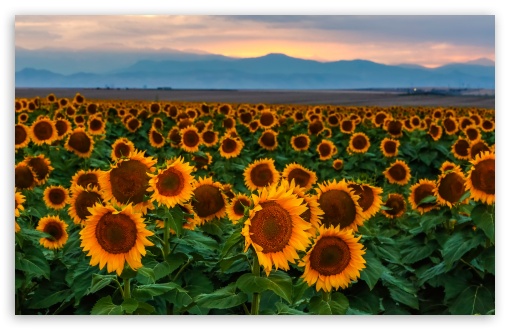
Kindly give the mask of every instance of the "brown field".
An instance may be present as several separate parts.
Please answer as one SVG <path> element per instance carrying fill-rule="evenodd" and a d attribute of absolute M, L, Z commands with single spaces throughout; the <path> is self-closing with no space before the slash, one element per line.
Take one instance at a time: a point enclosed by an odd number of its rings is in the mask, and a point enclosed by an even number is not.
<path fill-rule="evenodd" d="M 495 109 L 495 96 L 493 90 L 486 94 L 486 91 L 469 91 L 461 95 L 442 95 L 426 93 L 409 94 L 405 91 L 393 90 L 312 90 L 300 91 L 278 90 L 170 90 L 144 89 L 90 89 L 70 88 L 66 89 L 60 88 L 16 88 L 15 97 L 20 98 L 44 97 L 53 92 L 58 98 L 64 97 L 71 98 L 78 92 L 88 99 L 95 99 L 174 101 L 205 102 L 243 103 L 290 104 L 324 104 L 354 106 L 431 106 L 454 107 L 473 107 Z"/>

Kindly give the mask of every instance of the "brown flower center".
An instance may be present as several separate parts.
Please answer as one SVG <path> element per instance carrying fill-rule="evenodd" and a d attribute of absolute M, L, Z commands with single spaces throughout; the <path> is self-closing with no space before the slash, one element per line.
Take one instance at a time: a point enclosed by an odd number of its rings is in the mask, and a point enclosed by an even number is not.
<path fill-rule="evenodd" d="M 64 231 L 61 224 L 57 222 L 53 221 L 47 223 L 44 227 L 43 232 L 47 233 L 48 234 L 52 236 L 51 237 L 45 238 L 51 241 L 58 241 L 63 235 L 64 237 Z"/>
<path fill-rule="evenodd" d="M 304 149 L 308 148 L 308 142 L 309 140 L 304 136 L 299 136 L 294 139 L 294 146 L 298 149 Z"/>
<path fill-rule="evenodd" d="M 143 202 L 149 179 L 148 175 L 146 173 L 148 170 L 147 166 L 138 160 L 128 160 L 126 161 L 122 161 L 117 167 L 112 169 L 110 173 L 110 178 L 112 193 L 115 198 L 121 203 L 125 204 L 130 203 L 137 204 Z"/>
<path fill-rule="evenodd" d="M 49 191 L 48 197 L 52 205 L 56 205 L 60 206 L 65 200 L 66 198 L 66 194 L 64 190 L 60 188 L 54 188 Z"/>
<path fill-rule="evenodd" d="M 446 131 L 449 132 L 453 132 L 457 129 L 457 125 L 455 121 L 453 119 L 447 118 L 443 121 L 443 125 Z"/>
<path fill-rule="evenodd" d="M 389 140 L 385 142 L 383 146 L 384 149 L 387 154 L 392 155 L 396 153 L 397 149 L 397 144 L 395 141 Z"/>
<path fill-rule="evenodd" d="M 317 271 L 320 275 L 327 276 L 340 274 L 349 264 L 351 257 L 349 246 L 340 238 L 332 236 L 326 236 L 319 239 L 314 246 L 312 251 L 310 254 L 310 264 L 311 268 Z"/>
<path fill-rule="evenodd" d="M 438 192 L 441 197 L 445 200 L 451 203 L 456 203 L 465 192 L 464 185 L 465 181 L 462 176 L 456 173 L 450 173 L 440 180 L 438 187 Z"/>
<path fill-rule="evenodd" d="M 272 183 L 274 180 L 272 171 L 268 164 L 264 163 L 260 164 L 258 164 L 254 167 L 253 168 L 250 173 L 250 178 L 254 185 L 258 187 L 263 187 L 267 185 Z"/>
<path fill-rule="evenodd" d="M 321 143 L 318 149 L 321 157 L 328 157 L 332 152 L 331 146 L 329 144 L 325 143 Z"/>
<path fill-rule="evenodd" d="M 81 220 L 85 220 L 91 214 L 87 208 L 92 207 L 96 202 L 102 203 L 102 198 L 98 193 L 94 192 L 86 191 L 82 191 L 75 200 L 74 207 L 78 216 Z"/>
<path fill-rule="evenodd" d="M 33 171 L 27 166 L 19 166 L 15 168 L 15 187 L 19 189 L 23 189 L 30 188 L 35 184 L 35 176 Z"/>
<path fill-rule="evenodd" d="M 92 142 L 85 132 L 75 132 L 70 135 L 68 142 L 68 145 L 73 149 L 83 154 L 84 154 L 88 153 L 91 149 L 92 145 Z"/>
<path fill-rule="evenodd" d="M 115 147 L 115 156 L 118 158 L 127 157 L 130 155 L 131 151 L 131 149 L 129 145 L 122 142 L 120 143 L 118 143 Z"/>
<path fill-rule="evenodd" d="M 182 138 L 183 140 L 183 144 L 191 148 L 195 147 L 199 144 L 200 140 L 200 136 L 199 135 L 196 131 L 192 130 L 190 130 L 185 132 L 184 133 Z"/>
<path fill-rule="evenodd" d="M 365 136 L 361 135 L 358 135 L 354 137 L 352 141 L 352 144 L 355 150 L 363 150 L 368 144 L 368 142 Z"/>
<path fill-rule="evenodd" d="M 44 180 L 49 174 L 49 168 L 47 164 L 45 163 L 44 159 L 37 157 L 32 157 L 28 162 L 28 164 L 32 169 L 35 172 L 37 181 L 38 180 Z"/>
<path fill-rule="evenodd" d="M 260 117 L 260 124 L 263 126 L 269 127 L 270 126 L 274 123 L 275 119 L 272 113 L 270 112 L 263 112 Z"/>
<path fill-rule="evenodd" d="M 264 132 L 261 137 L 261 141 L 263 145 L 263 146 L 270 147 L 274 147 L 276 144 L 276 136 L 271 132 Z"/>
<path fill-rule="evenodd" d="M 150 132 L 152 133 L 151 134 L 152 140 L 156 145 L 159 145 L 164 142 L 163 136 L 158 132 L 154 130 Z"/>
<path fill-rule="evenodd" d="M 268 201 L 260 204 L 262 208 L 261 210 L 257 211 L 251 220 L 250 233 L 252 241 L 263 248 L 263 253 L 272 253 L 281 251 L 288 245 L 293 229 L 292 219 L 288 211 L 286 210 L 275 201 Z"/>
<path fill-rule="evenodd" d="M 313 122 L 309 124 L 309 130 L 312 135 L 316 135 L 322 131 L 324 127 L 322 121 L 320 120 L 314 120 Z"/>
<path fill-rule="evenodd" d="M 495 159 L 487 159 L 481 161 L 473 167 L 475 168 L 471 173 L 471 179 L 473 187 L 484 192 L 485 193 L 491 195 L 495 194 Z"/>
<path fill-rule="evenodd" d="M 386 207 L 390 208 L 389 210 L 385 210 L 385 212 L 392 216 L 398 216 L 405 208 L 405 202 L 401 195 L 391 195 L 388 199 L 385 204 Z"/>
<path fill-rule="evenodd" d="M 340 225 L 341 229 L 347 227 L 353 223 L 356 219 L 356 206 L 351 196 L 345 191 L 335 189 L 324 192 L 318 200 L 320 207 L 324 212 L 322 223 L 327 227 Z"/>
<path fill-rule="evenodd" d="M 236 150 L 237 146 L 237 142 L 235 139 L 229 138 L 225 138 L 222 142 L 221 147 L 222 151 L 227 154 L 233 153 Z"/>
<path fill-rule="evenodd" d="M 20 125 L 16 125 L 15 128 L 15 144 L 18 145 L 22 144 L 23 143 L 27 140 L 28 136 L 26 129 L 22 126 Z"/>
<path fill-rule="evenodd" d="M 401 134 L 402 130 L 402 123 L 399 121 L 397 120 L 393 120 L 388 123 L 388 127 L 387 130 L 390 134 L 394 136 L 398 136 Z"/>
<path fill-rule="evenodd" d="M 462 157 L 464 157 L 468 156 L 469 152 L 469 143 L 467 140 L 463 139 L 458 139 L 454 145 L 454 149 L 456 154 Z"/>
<path fill-rule="evenodd" d="M 348 187 L 355 191 L 354 192 L 354 193 L 359 196 L 358 203 L 364 212 L 368 210 L 372 205 L 374 201 L 374 193 L 372 189 L 368 186 L 355 184 L 349 184 Z"/>
<path fill-rule="evenodd" d="M 251 202 L 248 200 L 244 198 L 239 198 L 239 199 L 235 201 L 233 208 L 235 214 L 240 216 L 244 215 L 244 207 L 246 207 L 250 206 Z"/>
<path fill-rule="evenodd" d="M 288 176 L 288 180 L 290 183 L 293 179 L 297 185 L 302 187 L 306 187 L 310 181 L 311 177 L 311 175 L 306 171 L 300 168 L 294 168 L 289 172 Z"/>
<path fill-rule="evenodd" d="M 184 188 L 184 178 L 181 172 L 173 168 L 169 168 L 163 172 L 158 175 L 158 181 L 156 185 L 159 194 L 166 196 L 174 196 L 179 195 Z"/>
<path fill-rule="evenodd" d="M 395 180 L 400 182 L 401 181 L 405 180 L 407 172 L 406 168 L 402 165 L 397 163 L 390 167 L 389 171 L 388 172 L 392 179 L 393 178 Z"/>
<path fill-rule="evenodd" d="M 100 131 L 103 127 L 103 122 L 100 120 L 96 118 L 94 119 L 92 119 L 89 124 L 89 129 L 93 131 Z"/>
<path fill-rule="evenodd" d="M 49 123 L 45 121 L 41 121 L 43 122 L 38 122 L 34 124 L 33 131 L 34 134 L 38 140 L 42 140 L 43 141 L 47 140 L 51 138 L 54 132 L 54 130 L 53 126 Z"/>
<path fill-rule="evenodd" d="M 423 183 L 415 188 L 414 193 L 414 203 L 417 205 L 426 197 L 435 195 L 434 194 L 434 185 L 427 183 Z M 424 203 L 418 206 L 420 208 L 426 208 L 435 206 L 436 205 L 435 201 L 430 203 Z"/>
<path fill-rule="evenodd" d="M 489 147 L 482 141 L 480 141 L 471 146 L 470 153 L 471 159 L 473 159 L 479 154 L 486 151 L 490 151 Z"/>
<path fill-rule="evenodd" d="M 205 184 L 200 186 L 194 190 L 194 197 L 195 197 L 192 201 L 192 205 L 196 213 L 199 217 L 204 218 L 213 215 L 222 210 L 225 206 L 225 202 L 221 193 L 220 189 L 214 186 L 207 184 Z"/>
<path fill-rule="evenodd" d="M 135 118 L 133 118 L 128 121 L 128 127 L 131 131 L 135 131 L 139 128 L 140 124 L 139 120 Z"/>
<path fill-rule="evenodd" d="M 109 253 L 114 254 L 128 253 L 136 244 L 137 236 L 137 230 L 135 222 L 128 216 L 124 214 L 105 213 L 101 218 L 96 225 L 95 236 L 100 246 Z"/>
<path fill-rule="evenodd" d="M 57 120 L 55 124 L 57 131 L 59 137 L 63 136 L 68 131 L 69 127 L 68 123 L 66 121 L 62 120 Z"/>

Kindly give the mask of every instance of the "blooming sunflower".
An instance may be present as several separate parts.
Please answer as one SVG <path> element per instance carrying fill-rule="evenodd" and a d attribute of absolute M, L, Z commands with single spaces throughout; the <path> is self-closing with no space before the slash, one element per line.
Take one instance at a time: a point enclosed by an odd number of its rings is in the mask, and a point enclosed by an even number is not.
<path fill-rule="evenodd" d="M 373 118 L 373 122 L 374 126 L 379 127 L 381 127 L 389 117 L 388 113 L 387 113 L 383 111 L 380 111 L 376 113 L 376 114 Z"/>
<path fill-rule="evenodd" d="M 460 202 L 460 199 L 464 194 L 466 190 L 465 185 L 466 180 L 464 174 L 458 165 L 449 172 L 441 174 L 438 179 L 434 191 L 438 203 L 443 206 L 447 206 L 452 208 L 454 204 Z"/>
<path fill-rule="evenodd" d="M 189 127 L 183 128 L 180 132 L 182 141 L 181 146 L 181 148 L 187 152 L 191 153 L 195 152 L 199 150 L 199 147 L 202 141 L 200 134 L 195 126 L 190 125 Z"/>
<path fill-rule="evenodd" d="M 69 202 L 70 208 L 69 206 L 68 213 L 71 218 L 72 218 L 74 223 L 78 225 L 84 225 L 87 219 L 90 214 L 88 208 L 94 206 L 94 204 L 98 203 L 102 204 L 104 202 L 100 192 L 96 187 L 83 188 L 82 186 L 75 186 L 71 188 L 71 198 Z"/>
<path fill-rule="evenodd" d="M 137 131 L 140 128 L 141 124 L 137 117 L 131 117 L 126 121 L 125 125 L 128 130 L 133 133 Z"/>
<path fill-rule="evenodd" d="M 382 152 L 385 157 L 396 157 L 398 154 L 398 149 L 400 145 L 400 141 L 388 138 L 385 138 L 381 141 L 380 148 Z"/>
<path fill-rule="evenodd" d="M 238 192 L 226 207 L 226 212 L 229 218 L 235 225 L 239 220 L 243 218 L 244 214 L 245 208 L 249 208 L 251 206 L 251 202 L 250 198 L 246 195 Z"/>
<path fill-rule="evenodd" d="M 339 127 L 340 127 L 340 131 L 345 134 L 351 134 L 355 131 L 356 127 L 356 125 L 352 120 L 347 118 L 341 121 Z"/>
<path fill-rule="evenodd" d="M 453 117 L 448 117 L 444 119 L 442 123 L 445 130 L 445 132 L 447 135 L 451 135 L 456 134 L 459 128 L 457 120 Z"/>
<path fill-rule="evenodd" d="M 249 129 L 251 133 L 255 133 L 260 127 L 260 123 L 259 120 L 254 120 L 252 121 L 251 121 L 249 125 Z"/>
<path fill-rule="evenodd" d="M 451 150 L 455 158 L 462 160 L 466 160 L 470 158 L 469 155 L 469 148 L 470 144 L 468 140 L 464 138 L 459 137 L 453 145 L 452 144 Z"/>
<path fill-rule="evenodd" d="M 358 226 L 362 226 L 365 219 L 362 217 L 363 211 L 358 202 L 360 197 L 353 193 L 345 180 L 338 182 L 335 180 L 319 184 L 317 189 L 316 187 L 319 206 L 324 212 L 322 223 L 325 227 L 338 227 L 341 229 L 348 228 L 357 231 Z"/>
<path fill-rule="evenodd" d="M 34 157 L 29 157 L 24 160 L 28 166 L 30 166 L 34 172 L 36 176 L 36 184 L 39 185 L 46 183 L 53 168 L 51 165 L 51 161 L 43 155 L 39 155 Z"/>
<path fill-rule="evenodd" d="M 263 148 L 269 151 L 275 150 L 278 146 L 278 142 L 277 139 L 278 133 L 270 129 L 268 129 L 263 132 L 258 140 L 259 145 Z"/>
<path fill-rule="evenodd" d="M 397 160 L 389 166 L 383 173 L 387 179 L 391 184 L 406 185 L 409 181 L 411 177 L 411 172 L 409 166 L 403 160 Z"/>
<path fill-rule="evenodd" d="M 104 122 L 100 116 L 91 116 L 88 121 L 88 133 L 92 135 L 98 135 L 105 134 L 106 132 L 106 127 Z"/>
<path fill-rule="evenodd" d="M 21 192 L 17 191 L 15 193 L 15 217 L 19 217 L 20 215 L 20 211 L 21 213 L 24 209 L 23 203 L 24 203 L 26 199 L 24 195 Z"/>
<path fill-rule="evenodd" d="M 471 198 L 476 201 L 481 201 L 486 204 L 490 205 L 495 203 L 495 154 L 492 152 L 486 151 L 479 154 L 471 162 L 472 165 L 468 173 L 468 176 L 464 186 L 471 192 Z"/>
<path fill-rule="evenodd" d="M 94 141 L 85 130 L 83 127 L 78 127 L 73 130 L 69 135 L 68 139 L 65 144 L 65 148 L 70 151 L 83 158 L 88 158 L 91 156 L 94 146 Z"/>
<path fill-rule="evenodd" d="M 96 168 L 92 170 L 79 170 L 75 173 L 71 179 L 71 188 L 77 186 L 81 186 L 84 188 L 88 188 L 89 186 L 92 188 L 96 187 L 100 190 L 101 188 L 99 184 L 99 178 L 102 172 Z"/>
<path fill-rule="evenodd" d="M 29 127 L 23 124 L 19 123 L 15 125 L 15 150 L 26 147 L 30 142 L 31 140 Z"/>
<path fill-rule="evenodd" d="M 53 143 L 58 138 L 58 134 L 56 129 L 55 124 L 50 118 L 46 117 L 40 117 L 32 124 L 30 133 L 31 139 L 36 145 L 49 144 Z"/>
<path fill-rule="evenodd" d="M 239 138 L 235 138 L 230 136 L 229 134 L 225 134 L 221 139 L 220 141 L 220 145 L 219 149 L 220 153 L 221 156 L 228 159 L 238 157 L 241 152 L 244 146 L 244 145 L 243 141 Z"/>
<path fill-rule="evenodd" d="M 162 148 L 165 144 L 165 140 L 162 134 L 159 132 L 153 127 L 149 130 L 148 137 L 149 135 L 149 142 L 152 147 L 157 148 Z"/>
<path fill-rule="evenodd" d="M 275 269 L 289 270 L 289 262 L 294 263 L 299 258 L 298 251 L 305 251 L 310 242 L 310 235 L 307 230 L 312 226 L 302 219 L 300 215 L 306 211 L 306 207 L 302 203 L 302 199 L 298 198 L 291 189 L 286 189 L 285 185 L 275 185 L 263 188 L 257 193 L 252 195 L 253 204 L 252 208 L 241 232 L 245 239 L 245 252 L 251 246 L 253 246 L 259 262 L 268 276 L 274 264 Z"/>
<path fill-rule="evenodd" d="M 353 134 L 352 133 L 349 143 L 349 145 L 347 150 L 350 152 L 357 153 L 363 153 L 367 152 L 370 146 L 370 142 L 369 137 L 365 134 L 361 132 Z"/>
<path fill-rule="evenodd" d="M 277 116 L 272 110 L 266 109 L 261 111 L 260 112 L 259 123 L 261 127 L 265 128 L 263 129 L 268 129 L 276 125 L 277 125 L 278 121 Z"/>
<path fill-rule="evenodd" d="M 202 131 L 201 135 L 203 143 L 208 147 L 211 147 L 217 144 L 218 142 L 218 134 L 216 131 L 208 129 L 207 129 L 203 131 Z"/>
<path fill-rule="evenodd" d="M 245 169 L 244 173 L 244 181 L 246 186 L 252 191 L 256 190 L 275 183 L 279 180 L 280 176 L 274 165 L 274 160 L 270 158 L 266 158 L 257 160 L 252 163 Z"/>
<path fill-rule="evenodd" d="M 383 191 L 381 187 L 376 187 L 366 184 L 360 184 L 352 182 L 353 183 L 348 183 L 348 187 L 353 190 L 352 191 L 355 195 L 359 196 L 358 203 L 362 210 L 361 216 L 366 219 L 368 219 L 376 214 L 379 210 L 382 203 L 382 199 L 381 195 Z"/>
<path fill-rule="evenodd" d="M 434 141 L 438 141 L 441 138 L 443 130 L 442 127 L 434 123 L 432 123 L 429 128 L 428 133 L 432 138 Z"/>
<path fill-rule="evenodd" d="M 402 121 L 394 119 L 389 119 L 385 121 L 385 128 L 388 133 L 394 138 L 398 138 L 403 136 L 402 130 L 403 125 Z"/>
<path fill-rule="evenodd" d="M 24 113 L 20 113 L 17 118 L 18 119 L 18 123 L 25 123 L 28 119 L 29 117 L 27 113 L 23 112 Z"/>
<path fill-rule="evenodd" d="M 46 248 L 52 250 L 62 248 L 68 240 L 68 236 L 67 229 L 68 225 L 57 216 L 45 216 L 39 220 L 36 230 L 46 233 L 49 237 L 40 238 L 40 244 Z"/>
<path fill-rule="evenodd" d="M 120 137 L 122 138 L 118 138 L 112 145 L 111 160 L 116 161 L 124 157 L 128 157 L 135 151 L 135 147 L 133 143 L 133 142 L 124 137 Z"/>
<path fill-rule="evenodd" d="M 115 272 L 120 276 L 124 269 L 126 261 L 131 269 L 136 270 L 142 266 L 141 259 L 146 253 L 145 247 L 154 245 L 147 238 L 154 234 L 148 230 L 140 213 L 136 213 L 131 205 L 129 205 L 119 211 L 111 206 L 96 205 L 90 209 L 91 215 L 86 223 L 84 228 L 80 231 L 81 246 L 84 252 L 88 252 L 87 256 L 91 256 L 90 265 L 95 266 L 99 264 L 99 268 L 103 269 L 106 264 L 108 273 Z"/>
<path fill-rule="evenodd" d="M 485 119 L 481 122 L 480 127 L 484 132 L 491 132 L 495 130 L 495 125 L 493 120 L 487 119 Z"/>
<path fill-rule="evenodd" d="M 64 188 L 63 186 L 57 185 L 51 185 L 46 188 L 43 193 L 43 199 L 47 207 L 57 210 L 64 208 L 70 202 L 70 198 L 68 189 Z"/>
<path fill-rule="evenodd" d="M 408 198 L 412 209 L 417 211 L 421 214 L 423 214 L 437 207 L 437 202 L 422 203 L 421 205 L 420 203 L 424 198 L 430 196 L 434 196 L 434 190 L 436 187 L 436 182 L 426 179 L 420 179 L 417 183 L 411 186 L 410 190 L 411 194 Z"/>
<path fill-rule="evenodd" d="M 341 159 L 335 159 L 332 164 L 333 168 L 337 171 L 339 171 L 343 169 L 343 160 Z"/>
<path fill-rule="evenodd" d="M 192 174 L 193 168 L 189 163 L 185 162 L 182 157 L 178 157 L 178 158 L 168 161 L 165 169 L 159 169 L 156 174 L 149 174 L 150 178 L 149 186 L 146 191 L 153 192 L 151 200 L 167 206 L 169 208 L 171 208 L 178 204 L 183 204 L 192 197 L 192 186 L 194 183 L 194 178 Z"/>
<path fill-rule="evenodd" d="M 304 134 L 301 134 L 296 136 L 292 136 L 291 140 L 291 144 L 292 148 L 296 151 L 304 151 L 308 150 L 310 144 L 310 140 L 309 136 Z"/>
<path fill-rule="evenodd" d="M 22 161 L 15 166 L 15 185 L 16 189 L 26 189 L 30 190 L 34 188 L 37 183 L 37 178 L 36 174 L 30 166 L 24 161 Z"/>
<path fill-rule="evenodd" d="M 63 138 L 70 133 L 71 129 L 72 129 L 72 125 L 70 121 L 66 119 L 59 119 L 55 121 L 55 126 L 57 131 L 58 137 L 58 139 L 62 139 Z"/>
<path fill-rule="evenodd" d="M 406 210 L 406 203 L 403 195 L 396 193 L 392 193 L 394 194 L 389 194 L 386 201 L 383 205 L 389 209 L 382 209 L 382 213 L 388 218 L 394 219 L 398 218 L 402 216 Z"/>
<path fill-rule="evenodd" d="M 454 163 L 449 161 L 445 161 L 441 166 L 440 169 L 441 173 L 445 173 L 454 169 L 454 168 L 458 165 Z"/>
<path fill-rule="evenodd" d="M 470 143 L 469 148 L 469 152 L 468 150 L 469 158 L 467 158 L 472 160 L 476 158 L 476 156 L 484 152 L 491 151 L 491 149 L 487 144 L 486 142 L 480 139 L 481 140 L 475 141 Z"/>
<path fill-rule="evenodd" d="M 226 212 L 226 197 L 222 191 L 222 185 L 218 182 L 214 182 L 210 176 L 205 178 L 200 178 L 193 184 L 193 193 L 194 197 L 191 203 L 194 212 L 198 217 L 199 225 L 203 224 L 206 222 L 215 218 L 220 218 L 224 216 Z"/>
<path fill-rule="evenodd" d="M 149 201 L 145 199 L 146 192 L 149 185 L 149 174 L 155 171 L 154 165 L 158 162 L 153 157 L 144 157 L 144 152 L 135 150 L 130 156 L 118 160 L 114 166 L 108 171 L 102 172 L 98 182 L 103 190 L 103 196 L 106 201 L 110 201 L 115 204 L 126 205 L 132 203 L 136 211 L 140 211 L 145 214 L 148 208 L 153 208 L 153 204 Z"/>
<path fill-rule="evenodd" d="M 306 168 L 301 165 L 296 163 L 291 163 L 293 164 L 288 164 L 285 168 L 282 173 L 282 178 L 283 178 L 290 182 L 294 181 L 296 185 L 302 187 L 306 191 L 310 189 L 317 181 L 317 175 L 312 171 Z"/>
<path fill-rule="evenodd" d="M 474 142 L 475 142 L 481 139 L 481 135 L 479 130 L 478 129 L 475 125 L 470 125 L 464 129 L 464 132 L 467 138 L 471 143 Z"/>
<path fill-rule="evenodd" d="M 351 282 L 359 278 L 361 270 L 365 268 L 366 262 L 362 256 L 365 254 L 364 246 L 359 242 L 361 236 L 355 237 L 352 230 L 333 227 L 326 228 L 322 225 L 319 229 L 319 235 L 315 238 L 312 246 L 299 264 L 304 270 L 302 277 L 309 286 L 315 285 L 317 291 L 322 290 L 326 292 L 332 291 L 332 289 L 347 288 Z"/>
<path fill-rule="evenodd" d="M 337 149 L 333 142 L 329 140 L 325 139 L 323 139 L 317 146 L 316 151 L 318 152 L 320 160 L 327 160 L 331 158 L 337 153 Z"/>

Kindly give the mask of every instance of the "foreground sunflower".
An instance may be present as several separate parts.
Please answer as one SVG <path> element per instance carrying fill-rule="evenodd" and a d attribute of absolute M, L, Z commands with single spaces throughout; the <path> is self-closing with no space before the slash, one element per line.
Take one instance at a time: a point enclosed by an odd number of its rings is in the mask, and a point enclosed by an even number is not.
<path fill-rule="evenodd" d="M 306 207 L 302 204 L 302 199 L 298 198 L 290 189 L 286 189 L 285 185 L 274 185 L 261 189 L 257 194 L 252 194 L 253 206 L 241 232 L 245 239 L 245 253 L 251 245 L 253 246 L 259 262 L 268 276 L 273 266 L 277 269 L 289 270 L 289 262 L 294 263 L 299 258 L 298 251 L 305 251 L 310 242 L 310 235 L 307 230 L 312 226 L 302 219 L 300 215 L 306 211 Z"/>
<path fill-rule="evenodd" d="M 317 291 L 322 290 L 326 292 L 330 292 L 334 289 L 343 288 L 347 288 L 351 282 L 357 280 L 360 276 L 360 271 L 365 268 L 366 262 L 362 256 L 365 254 L 364 246 L 360 243 L 361 236 L 355 237 L 351 229 L 346 229 L 341 230 L 336 227 L 332 227 L 326 228 L 322 225 L 319 229 L 319 235 L 315 239 L 311 248 L 303 258 L 299 265 L 305 268 L 302 277 L 309 286 L 315 285 Z"/>
<path fill-rule="evenodd" d="M 43 199 L 46 206 L 53 209 L 58 210 L 63 208 L 70 202 L 69 191 L 65 188 L 59 185 L 53 185 L 46 188 L 43 193 Z"/>
<path fill-rule="evenodd" d="M 305 189 L 305 191 L 310 189 L 317 181 L 317 175 L 312 171 L 306 168 L 301 165 L 296 163 L 291 163 L 293 164 L 288 164 L 285 168 L 282 173 L 282 177 L 290 182 L 295 181 L 295 184 Z"/>
<path fill-rule="evenodd" d="M 87 256 L 91 256 L 90 265 L 95 266 L 99 264 L 99 268 L 103 269 L 106 264 L 108 273 L 115 272 L 120 276 L 124 269 L 126 261 L 131 269 L 136 270 L 142 266 L 141 259 L 146 253 L 145 247 L 154 245 L 146 238 L 154 234 L 148 230 L 140 213 L 136 213 L 131 205 L 127 206 L 120 211 L 111 206 L 105 206 L 97 204 L 90 211 L 91 215 L 86 223 L 84 228 L 80 231 L 81 245 L 84 252 L 88 252 Z"/>
<path fill-rule="evenodd" d="M 406 185 L 409 181 L 411 177 L 410 167 L 402 160 L 397 160 L 389 166 L 383 173 L 387 179 L 391 184 Z"/>
<path fill-rule="evenodd" d="M 71 218 L 72 218 L 74 223 L 78 225 L 84 225 L 87 218 L 90 214 L 88 208 L 93 206 L 97 203 L 104 203 L 103 199 L 97 187 L 91 187 L 85 188 L 81 186 L 75 186 L 71 188 L 72 196 L 69 202 L 70 208 L 69 206 L 68 213 Z"/>
<path fill-rule="evenodd" d="M 68 225 L 57 216 L 45 216 L 39 220 L 36 230 L 43 232 L 49 235 L 49 237 L 42 237 L 39 241 L 41 245 L 48 249 L 52 250 L 62 248 L 68 240 L 68 236 L 67 229 Z"/>
<path fill-rule="evenodd" d="M 458 165 L 455 168 L 446 173 L 441 174 L 438 179 L 434 191 L 434 195 L 436 196 L 438 204 L 451 208 L 460 201 L 460 199 L 464 194 L 466 190 L 465 185 L 466 180 L 464 174 Z"/>
<path fill-rule="evenodd" d="M 359 184 L 354 182 L 347 185 L 352 191 L 355 195 L 359 196 L 358 203 L 362 209 L 362 213 L 361 216 L 366 219 L 368 219 L 376 214 L 379 210 L 382 203 L 382 199 L 381 195 L 383 191 L 383 188 L 376 187 L 366 184 Z"/>
<path fill-rule="evenodd" d="M 247 187 L 252 191 L 262 188 L 275 183 L 279 180 L 280 176 L 274 165 L 274 160 L 270 158 L 266 158 L 264 159 L 256 160 L 247 167 L 244 172 L 244 180 Z"/>
<path fill-rule="evenodd" d="M 113 161 L 117 161 L 119 159 L 124 157 L 128 157 L 135 151 L 135 147 L 133 143 L 133 142 L 124 137 L 120 137 L 122 138 L 119 138 L 113 143 L 112 148 L 111 156 L 110 156 Z"/>
<path fill-rule="evenodd" d="M 244 217 L 244 209 L 251 206 L 251 201 L 249 197 L 244 194 L 240 193 L 235 195 L 232 199 L 230 203 L 226 208 L 226 212 L 229 218 L 235 225 L 238 221 Z"/>
<path fill-rule="evenodd" d="M 465 186 L 471 193 L 471 198 L 475 201 L 480 201 L 486 204 L 491 205 L 495 203 L 495 153 L 487 151 L 477 155 L 475 159 L 471 161 L 472 166 L 469 171 Z"/>
<path fill-rule="evenodd" d="M 437 207 L 437 202 L 425 203 L 420 204 L 421 201 L 426 197 L 430 196 L 434 196 L 434 189 L 436 188 L 436 184 L 434 181 L 426 179 L 421 179 L 410 188 L 411 193 L 408 199 L 411 205 L 412 209 L 418 211 L 421 215 Z"/>
<path fill-rule="evenodd" d="M 209 177 L 205 178 L 199 178 L 193 186 L 193 193 L 194 197 L 191 203 L 193 211 L 196 215 L 197 220 L 200 220 L 197 224 L 201 225 L 215 218 L 220 218 L 224 216 L 226 212 L 226 197 L 222 191 L 222 185 L 218 182 L 214 182 L 212 178 Z"/>
<path fill-rule="evenodd" d="M 153 192 L 151 200 L 171 208 L 178 204 L 183 204 L 189 200 L 192 196 L 192 186 L 194 183 L 194 178 L 192 174 L 193 168 L 189 163 L 184 162 L 184 158 L 180 157 L 176 159 L 168 161 L 166 168 L 158 170 L 158 173 L 148 175 L 151 177 L 147 191 Z"/>

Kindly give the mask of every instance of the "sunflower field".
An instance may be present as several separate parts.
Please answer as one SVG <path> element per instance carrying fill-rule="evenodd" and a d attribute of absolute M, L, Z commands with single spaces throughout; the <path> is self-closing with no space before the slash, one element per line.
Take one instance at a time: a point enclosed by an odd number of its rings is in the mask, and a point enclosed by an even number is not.
<path fill-rule="evenodd" d="M 249 104 L 91 100 L 78 93 L 73 99 L 50 96 L 15 100 L 15 314 L 118 315 L 122 314 L 255 315 L 362 315 L 405 314 L 424 315 L 495 314 L 495 114 L 494 109 L 421 107 L 355 107 L 329 105 Z"/>

